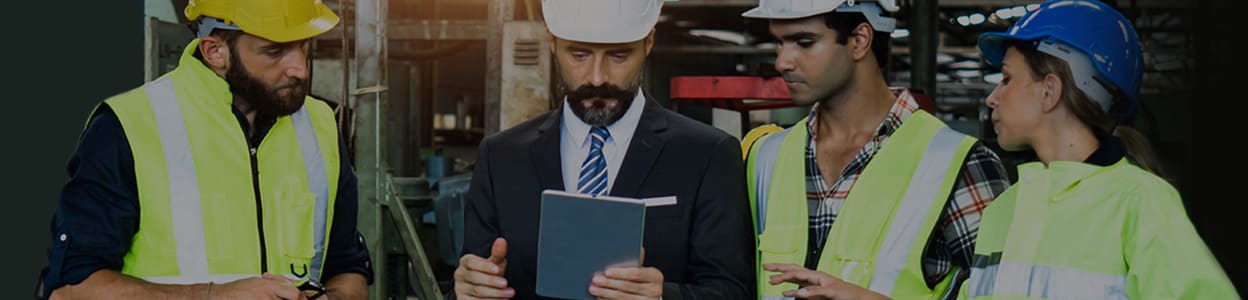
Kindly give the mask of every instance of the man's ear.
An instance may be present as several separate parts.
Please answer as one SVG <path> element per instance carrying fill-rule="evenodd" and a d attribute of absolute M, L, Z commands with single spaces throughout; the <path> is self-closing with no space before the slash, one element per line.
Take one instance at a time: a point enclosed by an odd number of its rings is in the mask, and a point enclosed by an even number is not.
<path fill-rule="evenodd" d="M 652 28 L 650 32 L 647 36 L 644 41 L 645 43 L 645 52 L 647 56 L 649 55 L 654 45 L 655 34 L 657 29 L 653 28 Z"/>
<path fill-rule="evenodd" d="M 851 58 L 856 61 L 858 61 L 866 58 L 867 54 L 870 53 L 875 32 L 867 23 L 861 23 L 848 34 L 850 34 L 847 45 L 850 49 Z"/>
<path fill-rule="evenodd" d="M 1041 103 L 1043 112 L 1047 113 L 1051 112 L 1057 108 L 1061 101 L 1064 84 L 1060 78 L 1055 74 L 1050 73 L 1045 75 L 1041 82 L 1042 86 L 1042 96 Z"/>
<path fill-rule="evenodd" d="M 224 70 L 229 68 L 230 56 L 229 46 L 224 40 L 217 36 L 210 35 L 205 37 L 201 38 L 198 48 L 198 50 L 206 65 L 215 70 Z"/>
<path fill-rule="evenodd" d="M 548 30 L 547 31 L 548 44 L 549 46 L 552 54 L 555 53 L 556 45 L 556 38 L 553 34 L 553 33 Z"/>

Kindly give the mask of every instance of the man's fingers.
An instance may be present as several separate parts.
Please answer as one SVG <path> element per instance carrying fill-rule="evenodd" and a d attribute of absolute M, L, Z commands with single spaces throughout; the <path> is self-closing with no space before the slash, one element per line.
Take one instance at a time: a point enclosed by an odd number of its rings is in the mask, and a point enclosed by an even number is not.
<path fill-rule="evenodd" d="M 639 292 L 643 290 L 643 285 L 632 281 L 613 279 L 600 275 L 594 275 L 592 281 L 592 285 L 603 288 L 613 289 L 619 291 L 634 291 Z"/>
<path fill-rule="evenodd" d="M 778 272 L 785 272 L 793 270 L 805 270 L 806 268 L 797 265 L 791 264 L 781 264 L 769 263 L 763 265 L 763 269 L 767 271 Z"/>
<path fill-rule="evenodd" d="M 489 261 L 497 265 L 503 263 L 505 259 L 507 252 L 507 241 L 503 238 L 500 237 L 495 239 L 491 248 L 491 256 L 489 257 Z"/>
<path fill-rule="evenodd" d="M 288 283 L 284 284 L 278 282 L 278 286 L 275 287 L 274 293 L 278 298 L 282 299 L 293 300 L 302 299 L 306 298 L 298 289 Z"/>
<path fill-rule="evenodd" d="M 603 275 L 611 279 L 631 281 L 642 281 L 642 275 L 641 268 L 634 268 L 631 267 L 627 268 L 609 268 L 603 272 Z"/>
<path fill-rule="evenodd" d="M 502 289 L 479 285 L 471 285 L 466 287 L 464 293 L 471 297 L 482 298 L 496 298 L 505 299 L 514 297 L 514 289 L 508 288 Z"/>
<path fill-rule="evenodd" d="M 461 260 L 460 265 L 467 268 L 468 271 L 474 271 L 487 273 L 495 275 L 501 275 L 502 269 L 498 265 L 480 257 L 471 254 L 467 254 Z"/>
<path fill-rule="evenodd" d="M 595 275 L 592 280 L 592 286 L 618 291 L 627 294 L 643 296 L 651 298 L 660 296 L 662 294 L 661 285 L 644 284 L 639 282 L 615 279 L 612 279 L 602 275 Z"/>
<path fill-rule="evenodd" d="M 809 282 L 804 281 L 797 279 L 796 275 L 790 272 L 773 275 L 769 276 L 769 284 L 774 285 L 778 285 L 785 282 L 797 284 L 800 286 L 804 286 L 809 284 Z"/>
<path fill-rule="evenodd" d="M 825 276 L 831 276 L 815 271 L 801 269 L 803 270 L 794 270 L 771 276 L 770 279 L 770 283 L 774 285 L 784 282 L 789 282 L 801 285 L 821 285 L 826 283 Z"/>
<path fill-rule="evenodd" d="M 457 295 L 457 299 L 460 300 L 510 300 L 510 298 L 486 298 L 469 296 L 464 294 L 459 294 L 461 295 Z"/>
<path fill-rule="evenodd" d="M 836 299 L 839 297 L 847 295 L 839 295 L 838 291 L 832 287 L 828 286 L 811 286 L 795 290 L 793 290 L 792 296 L 788 297 L 793 297 L 813 300 Z M 784 295 L 788 296 L 787 291 Z"/>
<path fill-rule="evenodd" d="M 604 287 L 593 285 L 591 284 L 589 288 L 590 294 L 600 299 L 619 300 L 630 299 L 641 299 L 641 297 L 636 295 L 629 294 L 622 291 Z"/>
<path fill-rule="evenodd" d="M 262 278 L 269 281 L 268 284 L 274 296 L 278 297 L 280 299 L 285 299 L 294 300 L 303 298 L 303 296 L 299 290 L 293 286 L 294 282 L 288 278 L 283 276 L 269 273 L 262 274 Z"/>
<path fill-rule="evenodd" d="M 491 287 L 501 289 L 508 288 L 508 283 L 506 279 L 500 276 L 496 276 L 485 273 L 479 272 L 468 271 L 463 275 L 462 280 L 473 285 L 478 285 Z"/>
<path fill-rule="evenodd" d="M 278 275 L 266 272 L 262 274 L 262 278 L 269 280 L 272 280 L 280 282 L 286 284 L 293 284 L 293 281 L 283 276 Z"/>
<path fill-rule="evenodd" d="M 664 281 L 662 273 L 655 268 L 649 267 L 644 268 L 610 268 L 603 272 L 608 278 L 613 279 L 624 280 L 638 282 L 662 282 Z"/>

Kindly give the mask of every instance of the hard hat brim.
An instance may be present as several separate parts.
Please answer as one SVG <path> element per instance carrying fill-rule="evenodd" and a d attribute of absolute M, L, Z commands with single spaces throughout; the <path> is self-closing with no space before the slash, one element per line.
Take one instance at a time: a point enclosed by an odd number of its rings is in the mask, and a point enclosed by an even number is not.
<path fill-rule="evenodd" d="M 552 26 L 548 24 L 547 29 L 557 38 L 565 40 L 586 43 L 596 43 L 607 44 L 630 43 L 638 41 L 646 38 L 654 27 L 652 26 L 648 27 L 643 30 L 637 30 L 622 34 L 605 35 L 601 34 L 590 34 L 587 32 L 578 32 L 562 26 Z"/>
<path fill-rule="evenodd" d="M 250 29 L 244 24 L 238 24 L 243 31 L 275 42 L 282 43 L 309 39 L 325 33 L 333 29 L 340 21 L 339 17 L 326 7 L 322 6 L 318 8 L 318 16 L 315 18 L 303 24 L 282 29 L 276 30 L 265 28 L 258 28 Z"/>
<path fill-rule="evenodd" d="M 985 61 L 991 65 L 997 67 L 1001 66 L 1006 51 L 1005 44 L 1010 41 L 1032 41 L 1045 38 L 1044 34 L 1036 35 L 1023 34 L 1015 35 L 1003 32 L 991 32 L 987 33 L 983 33 L 979 36 L 977 45 Z"/>
<path fill-rule="evenodd" d="M 783 20 L 800 19 L 811 17 L 830 12 L 835 11 L 835 8 L 823 10 L 805 11 L 786 11 L 782 12 L 778 11 L 770 10 L 761 7 L 757 7 L 744 12 L 741 16 L 746 18 L 767 19 L 779 19 Z"/>
<path fill-rule="evenodd" d="M 1000 67 L 1003 59 L 1005 50 L 1004 45 L 1006 41 L 1014 40 L 1014 38 L 1004 34 L 994 32 L 992 33 L 983 33 L 979 36 L 977 45 L 984 60 L 989 64 L 996 67 Z"/>

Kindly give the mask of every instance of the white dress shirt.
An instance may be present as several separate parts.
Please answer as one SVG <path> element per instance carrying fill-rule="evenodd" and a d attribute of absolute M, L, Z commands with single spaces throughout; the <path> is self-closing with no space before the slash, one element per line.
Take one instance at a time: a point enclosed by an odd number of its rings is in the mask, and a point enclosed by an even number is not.
<path fill-rule="evenodd" d="M 561 135 L 561 155 L 563 179 L 565 191 L 576 192 L 581 165 L 589 153 L 591 146 L 589 131 L 593 128 L 571 112 L 565 96 L 562 110 Z M 644 96 L 639 88 L 637 93 L 628 109 L 618 121 L 606 127 L 610 135 L 603 145 L 602 152 L 606 159 L 607 165 L 607 185 L 602 195 L 608 195 L 616 180 L 621 165 L 632 138 L 639 124 L 641 114 L 646 103 Z"/>

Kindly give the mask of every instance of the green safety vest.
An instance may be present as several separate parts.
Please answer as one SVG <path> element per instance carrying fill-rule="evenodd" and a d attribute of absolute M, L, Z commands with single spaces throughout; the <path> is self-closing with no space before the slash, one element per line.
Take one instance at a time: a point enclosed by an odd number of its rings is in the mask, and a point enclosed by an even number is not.
<path fill-rule="evenodd" d="M 104 100 L 118 117 L 133 152 L 140 211 L 139 227 L 125 256 L 122 273 L 156 283 L 177 284 L 230 281 L 260 275 L 263 269 L 297 280 L 320 280 L 337 191 L 340 157 L 336 125 L 332 110 L 322 101 L 308 97 L 299 112 L 279 118 L 257 149 L 251 149 L 232 109 L 232 96 L 225 81 L 192 56 L 200 40 L 194 40 L 185 49 L 175 70 L 143 86 Z"/>
<path fill-rule="evenodd" d="M 1019 165 L 1019 182 L 1005 191 L 983 212 L 971 274 L 959 293 L 963 299 L 1238 299 L 1234 288 L 1194 229 L 1186 215 L 1178 192 L 1162 179 L 1122 159 L 1113 165 L 1104 167 L 1078 162 L 1055 161 L 1046 166 L 1038 161 Z"/>
<path fill-rule="evenodd" d="M 975 140 L 946 126 L 938 119 L 923 111 L 916 111 L 882 146 L 859 176 L 826 240 L 817 269 L 848 282 L 896 299 L 923 299 L 939 297 L 949 292 L 953 276 L 948 276 L 934 288 L 928 288 L 921 268 L 923 251 L 947 201 L 960 169 Z M 783 299 L 782 292 L 798 288 L 794 284 L 769 285 L 767 273 L 760 268 L 762 263 L 785 263 L 803 265 L 806 258 L 809 228 L 806 198 L 805 147 L 808 139 L 807 120 L 778 133 L 765 136 L 753 145 L 747 159 L 750 202 L 758 235 L 758 284 L 760 297 L 764 299 Z"/>

